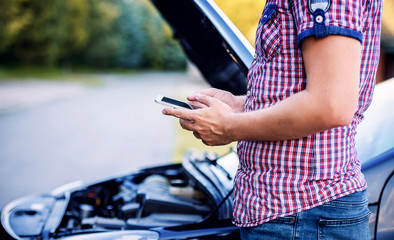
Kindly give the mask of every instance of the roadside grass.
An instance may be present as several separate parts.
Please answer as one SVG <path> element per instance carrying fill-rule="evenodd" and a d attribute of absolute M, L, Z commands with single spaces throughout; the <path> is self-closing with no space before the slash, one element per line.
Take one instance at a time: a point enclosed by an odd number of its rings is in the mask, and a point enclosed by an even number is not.
<path fill-rule="evenodd" d="M 60 81 L 78 82 L 90 87 L 98 87 L 104 85 L 99 75 L 105 73 L 105 74 L 110 73 L 116 74 L 133 75 L 139 71 L 131 70 L 123 70 L 115 69 L 105 70 L 85 68 L 58 68 L 54 67 L 32 66 L 28 66 L 8 67 L 0 66 L 0 81 L 20 81 L 29 80 L 52 81 Z"/>
<path fill-rule="evenodd" d="M 218 146 L 212 147 L 204 145 L 201 140 L 195 138 L 192 132 L 182 129 L 177 121 L 175 121 L 177 125 L 176 130 L 176 140 L 174 152 L 174 161 L 178 163 L 182 161 L 182 156 L 189 151 L 196 150 L 202 152 L 210 152 L 216 154 L 220 156 L 229 153 L 232 149 L 236 148 L 236 143 L 232 143 L 227 145 L 222 146 Z"/>

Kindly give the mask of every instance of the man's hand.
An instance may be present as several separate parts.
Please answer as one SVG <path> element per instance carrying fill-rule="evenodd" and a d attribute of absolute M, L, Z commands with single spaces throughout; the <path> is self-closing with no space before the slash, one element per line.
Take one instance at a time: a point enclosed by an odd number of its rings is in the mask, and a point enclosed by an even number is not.
<path fill-rule="evenodd" d="M 232 108 L 233 112 L 242 112 L 246 100 L 246 96 L 235 96 L 231 93 L 230 92 L 214 88 L 208 88 L 210 89 L 205 89 L 197 92 L 187 98 L 191 103 L 194 106 L 198 107 L 202 107 L 203 105 L 195 98 L 199 95 L 206 95 L 217 99 L 226 104 Z"/>
<path fill-rule="evenodd" d="M 174 116 L 180 119 L 181 126 L 185 129 L 193 132 L 195 137 L 202 140 L 204 144 L 209 146 L 224 145 L 231 143 L 233 141 L 231 133 L 227 128 L 228 124 L 227 124 L 235 113 L 231 107 L 218 99 L 213 97 L 201 94 L 196 94 L 188 100 L 193 100 L 192 104 L 194 105 L 198 103 L 198 109 L 193 110 L 181 109 L 167 108 L 163 110 L 163 114 Z"/>

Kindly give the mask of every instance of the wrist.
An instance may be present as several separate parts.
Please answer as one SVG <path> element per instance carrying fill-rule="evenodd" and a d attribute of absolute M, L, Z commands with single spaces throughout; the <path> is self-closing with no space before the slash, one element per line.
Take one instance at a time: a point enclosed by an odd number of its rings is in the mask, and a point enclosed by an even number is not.
<path fill-rule="evenodd" d="M 225 130 L 227 138 L 233 142 L 242 140 L 242 135 L 241 137 L 242 130 L 242 128 L 240 132 L 240 120 L 242 116 L 242 113 L 238 113 L 232 112 L 234 113 L 229 114 L 227 118 L 226 119 L 226 124 L 223 126 L 226 126 Z"/>
<path fill-rule="evenodd" d="M 244 107 L 246 100 L 246 96 L 244 95 L 240 96 L 234 96 L 234 104 L 233 108 L 234 112 L 238 113 L 243 112 Z"/>

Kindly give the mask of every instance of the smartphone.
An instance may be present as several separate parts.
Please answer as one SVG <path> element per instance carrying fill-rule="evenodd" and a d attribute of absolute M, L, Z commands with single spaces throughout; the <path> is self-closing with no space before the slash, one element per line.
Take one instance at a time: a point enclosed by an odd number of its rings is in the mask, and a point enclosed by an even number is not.
<path fill-rule="evenodd" d="M 193 110 L 193 107 L 189 104 L 188 103 L 177 100 L 167 97 L 159 95 L 159 96 L 156 97 L 155 102 L 158 103 L 162 104 L 169 107 L 178 108 L 184 108 L 188 109 Z"/>

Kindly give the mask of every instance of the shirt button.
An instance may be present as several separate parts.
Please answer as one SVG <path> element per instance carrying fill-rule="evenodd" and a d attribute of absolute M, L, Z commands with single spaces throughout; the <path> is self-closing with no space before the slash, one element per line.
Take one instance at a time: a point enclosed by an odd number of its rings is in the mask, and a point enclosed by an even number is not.
<path fill-rule="evenodd" d="M 317 15 L 316 18 L 315 17 L 317 23 L 322 23 L 324 19 L 323 20 L 323 16 L 319 15 Z"/>
<path fill-rule="evenodd" d="M 247 90 L 246 96 L 248 96 L 248 98 L 251 94 L 250 89 L 248 92 Z"/>
<path fill-rule="evenodd" d="M 239 165 L 238 163 L 238 169 L 240 170 L 242 168 L 240 163 Z"/>
<path fill-rule="evenodd" d="M 254 55 L 254 58 L 257 58 L 258 54 L 256 52 Z"/>

